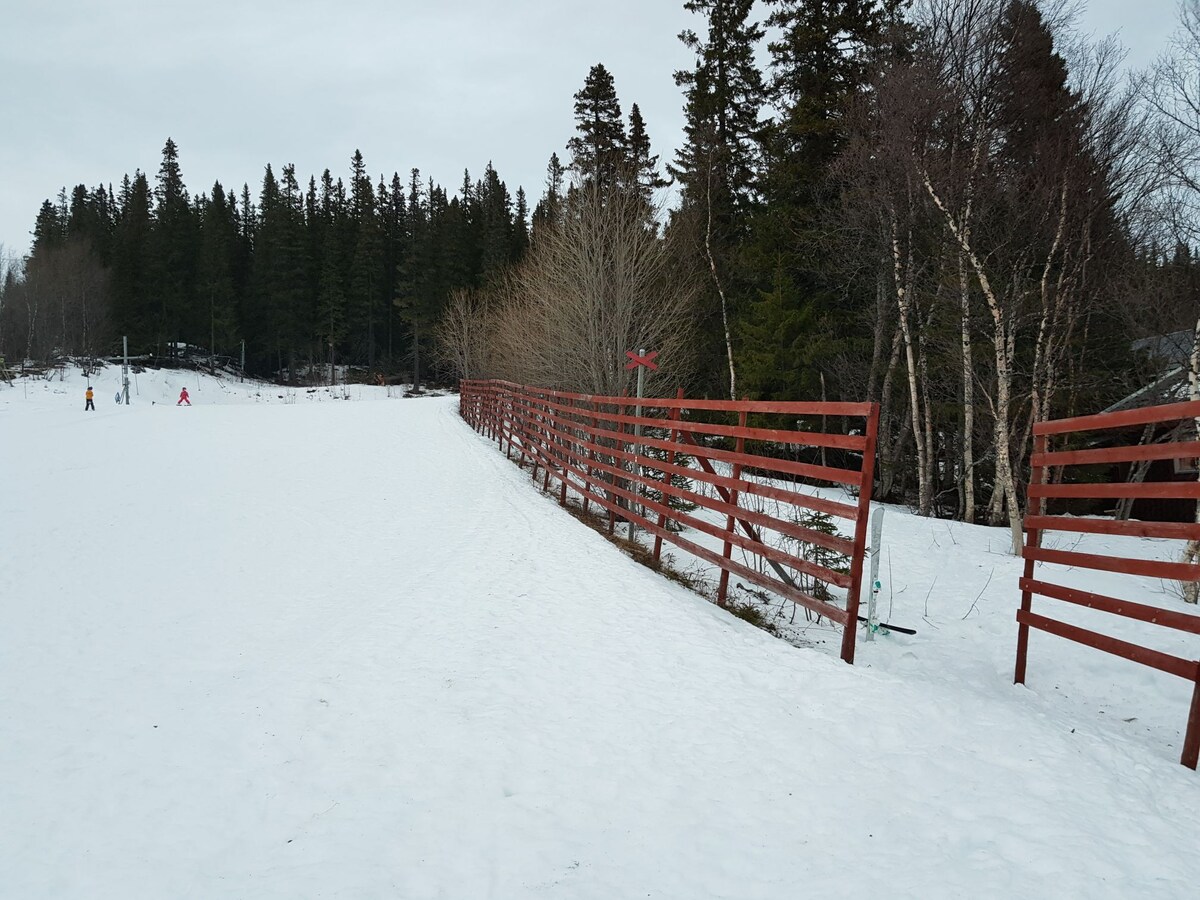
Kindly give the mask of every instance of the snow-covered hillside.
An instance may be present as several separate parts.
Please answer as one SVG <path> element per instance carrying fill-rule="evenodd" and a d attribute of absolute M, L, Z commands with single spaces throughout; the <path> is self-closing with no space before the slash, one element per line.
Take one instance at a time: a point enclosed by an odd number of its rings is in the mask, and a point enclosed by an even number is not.
<path fill-rule="evenodd" d="M 96 376 L 97 412 L 85 413 L 82 377 L 0 386 L 0 896 L 16 898 L 406 898 L 1189 897 L 1197 891 L 1200 776 L 1177 765 L 1190 688 L 1182 681 L 1035 633 L 1027 688 L 1011 685 L 1019 562 L 1004 553 L 1004 532 L 888 512 L 883 551 L 883 615 L 919 631 L 860 644 L 856 667 L 838 662 L 833 631 L 810 630 L 811 650 L 779 641 L 633 562 L 530 485 L 530 478 L 458 419 L 455 398 L 401 399 L 397 389 L 365 387 L 308 393 L 174 372 L 140 373 L 132 406 L 115 405 L 119 368 Z M 1152 635 L 1155 646 L 1186 653 L 1186 639 Z M 1144 556 L 1168 554 L 1169 544 L 1138 542 Z M 194 406 L 174 407 L 184 383 Z"/>

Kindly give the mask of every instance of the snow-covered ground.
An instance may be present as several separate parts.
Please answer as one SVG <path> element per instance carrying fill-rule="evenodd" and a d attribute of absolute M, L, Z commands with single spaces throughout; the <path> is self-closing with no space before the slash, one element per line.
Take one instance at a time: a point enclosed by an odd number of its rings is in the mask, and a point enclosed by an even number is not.
<path fill-rule="evenodd" d="M 883 551 L 883 616 L 919 631 L 860 643 L 855 668 L 836 660 L 836 631 L 811 630 L 816 648 L 797 650 L 639 566 L 532 488 L 528 477 L 458 419 L 454 398 L 403 400 L 382 388 L 293 391 L 175 372 L 139 373 L 133 406 L 115 405 L 119 368 L 95 376 L 97 412 L 85 414 L 81 376 L 0 387 L 0 898 L 396 898 L 1195 897 L 1199 872 L 1200 776 L 1177 765 L 1190 688 L 1180 680 L 1041 634 L 1033 634 L 1028 688 L 1011 685 L 1019 562 L 1004 554 L 1005 533 L 888 512 Z M 1195 643 L 1150 631 L 1153 645 L 1195 658 Z M 1172 545 L 1142 541 L 1139 555 L 1165 556 Z M 1099 572 L 1086 584 L 1130 594 Z M 173 405 L 185 382 L 194 407 Z M 1053 610 L 1084 623 L 1086 611 Z"/>

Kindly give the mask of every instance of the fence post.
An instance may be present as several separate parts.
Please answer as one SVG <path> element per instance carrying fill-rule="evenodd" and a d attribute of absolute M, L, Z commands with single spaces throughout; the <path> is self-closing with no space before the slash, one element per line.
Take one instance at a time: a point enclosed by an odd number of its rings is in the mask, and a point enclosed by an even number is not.
<path fill-rule="evenodd" d="M 608 521 L 607 534 L 612 537 L 615 533 L 616 511 L 618 504 L 618 496 L 610 490 L 608 494 Z M 610 427 L 616 425 L 615 431 L 620 435 L 624 433 L 624 424 L 618 421 L 610 420 Z M 617 477 L 615 472 L 608 472 L 608 481 L 612 487 L 617 487 Z M 621 437 L 616 437 L 614 441 L 614 449 L 619 451 L 623 444 Z M 614 415 L 621 415 L 624 408 L 622 405 L 612 404 L 614 408 Z M 623 464 L 614 453 L 611 460 L 612 464 L 611 468 L 616 469 L 619 462 Z"/>
<path fill-rule="evenodd" d="M 496 441 L 497 446 L 503 443 L 502 431 L 504 426 L 502 418 L 500 418 L 500 393 L 503 389 L 498 384 L 492 386 L 492 439 Z"/>
<path fill-rule="evenodd" d="M 534 392 L 530 391 L 528 395 L 530 455 L 532 465 L 531 474 L 531 480 L 536 483 L 539 467 L 542 463 L 541 456 L 536 446 L 541 443 L 541 430 L 539 422 L 539 409 L 534 399 Z"/>
<path fill-rule="evenodd" d="M 674 465 L 677 457 L 675 446 L 677 440 L 678 428 L 671 428 L 669 441 L 672 445 L 668 458 L 668 465 Z M 662 542 L 662 534 L 658 532 L 655 536 L 653 555 L 654 562 L 660 562 Z M 672 409 L 669 417 L 671 421 L 678 421 L 681 417 L 682 407 L 677 407 Z M 665 513 L 660 513 L 657 524 L 660 529 L 667 528 L 667 518 Z M 671 474 L 669 470 L 664 470 L 664 484 L 670 485 Z M 679 387 L 675 398 L 680 401 L 683 399 L 683 389 Z M 669 505 L 668 495 L 663 491 L 663 505 Z"/>
<path fill-rule="evenodd" d="M 1195 683 L 1181 759 L 1181 763 L 1191 769 L 1196 770 L 1200 759 L 1200 662 L 1198 662 L 1195 676 Z"/>
<path fill-rule="evenodd" d="M 870 501 L 873 490 L 874 465 L 878 434 L 879 404 L 871 403 L 867 414 L 857 513 L 851 563 L 851 579 L 847 596 L 847 621 L 843 630 L 841 657 L 847 664 L 853 664 L 854 660 L 864 556 L 870 512 Z"/>
<path fill-rule="evenodd" d="M 526 389 L 522 386 L 518 386 L 513 393 L 516 411 L 518 433 L 521 441 L 521 458 L 518 464 L 523 466 L 529 455 L 529 420 L 530 412 Z"/>
<path fill-rule="evenodd" d="M 595 454 L 594 446 L 598 440 L 597 433 L 597 418 L 594 414 L 589 417 L 590 432 L 588 439 L 589 447 L 587 453 L 587 468 L 589 479 L 585 484 L 585 491 L 582 505 L 583 511 L 586 515 L 589 509 L 591 489 L 591 479 L 595 474 L 593 465 Z M 595 409 L 593 407 L 594 401 L 585 401 L 585 408 L 594 413 Z"/>
<path fill-rule="evenodd" d="M 567 498 L 569 465 L 573 459 L 572 442 L 571 434 L 574 421 L 573 413 L 562 413 L 566 421 L 567 436 L 560 439 L 562 474 L 562 481 L 559 500 L 560 506 L 565 507 Z M 575 407 L 575 399 L 570 399 L 569 408 L 573 411 Z"/>
<path fill-rule="evenodd" d="M 501 391 L 501 435 L 500 448 L 505 451 L 506 459 L 511 459 L 510 455 L 512 443 L 511 438 L 512 417 L 511 412 L 511 391 L 505 386 Z"/>
<path fill-rule="evenodd" d="M 720 607 L 726 607 L 729 573 L 727 568 L 722 568 L 718 587 L 717 602 Z M 735 446 L 735 452 L 739 454 L 745 453 L 745 439 L 744 430 L 747 424 L 747 411 L 744 409 L 739 412 L 738 426 L 743 432 L 738 435 Z M 727 560 L 731 559 L 733 543 L 727 538 L 723 545 L 722 557 Z M 742 462 L 739 460 L 734 463 L 732 471 L 732 479 L 736 481 L 741 478 Z M 735 527 L 735 516 L 731 514 L 727 516 L 726 532 L 732 534 Z M 731 488 L 729 502 L 733 506 L 737 506 L 740 492 L 735 488 Z"/>
<path fill-rule="evenodd" d="M 1029 626 L 1023 622 L 1019 622 L 1017 648 L 1014 675 L 1014 683 L 1025 684 L 1029 636 Z M 1039 496 L 1035 499 L 1027 498 L 1026 516 L 1043 515 L 1045 499 Z M 1026 528 L 1025 547 L 1040 547 L 1040 529 Z M 1036 457 L 1046 453 L 1048 444 L 1047 435 L 1035 435 L 1033 452 Z M 1032 466 L 1030 484 L 1042 484 L 1043 468 L 1040 461 Z M 1026 613 L 1031 612 L 1032 592 L 1028 589 L 1023 589 L 1021 595 L 1021 610 Z M 1023 578 L 1028 580 L 1033 578 L 1035 562 L 1032 558 L 1027 557 L 1024 562 Z M 1036 501 L 1036 509 L 1030 506 Z"/>
<path fill-rule="evenodd" d="M 482 427 L 482 433 L 489 439 L 493 438 L 494 408 L 495 386 L 488 384 L 483 393 L 484 405 Z"/>
<path fill-rule="evenodd" d="M 629 462 L 630 478 L 625 480 L 626 491 L 637 496 L 639 487 L 636 477 L 637 468 L 636 457 L 636 445 L 633 441 L 627 444 L 623 443 L 622 449 L 636 458 Z M 626 498 L 627 508 L 627 538 L 631 543 L 636 539 L 636 525 L 632 517 L 636 514 L 637 504 L 636 500 Z M 636 437 L 638 425 L 636 422 L 630 425 L 630 434 Z M 630 411 L 630 406 L 622 405 L 622 415 L 628 415 Z M 623 470 L 625 466 L 624 460 L 621 466 Z M 634 417 L 636 420 L 637 412 Z"/>
<path fill-rule="evenodd" d="M 553 431 L 553 427 L 550 423 L 551 412 L 549 406 L 549 397 L 544 392 L 541 398 L 542 406 L 543 451 L 545 459 L 543 465 L 544 471 L 543 492 L 548 491 L 554 458 L 552 447 L 556 439 Z"/>

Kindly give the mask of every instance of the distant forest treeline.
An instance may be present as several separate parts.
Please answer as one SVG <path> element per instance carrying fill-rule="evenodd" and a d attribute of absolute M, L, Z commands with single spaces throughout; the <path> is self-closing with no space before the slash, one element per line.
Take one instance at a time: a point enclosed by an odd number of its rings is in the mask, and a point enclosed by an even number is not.
<path fill-rule="evenodd" d="M 171 141 L 154 182 L 139 172 L 115 189 L 80 187 L 42 205 L 24 272 L 9 275 L 0 298 L 0 349 L 12 359 L 112 352 L 123 333 L 137 352 L 164 355 L 179 341 L 234 356 L 244 339 L 250 370 L 286 378 L 333 361 L 395 372 L 436 353 L 443 375 L 497 376 L 548 386 L 616 394 L 629 386 L 622 351 L 644 347 L 662 351 L 651 388 L 719 397 L 870 400 L 881 403 L 877 498 L 911 503 L 922 513 L 1018 526 L 1032 427 L 1049 417 L 1097 412 L 1172 370 L 1200 370 L 1200 269 L 1193 255 L 1200 215 L 1200 1 L 1184 1 L 1179 31 L 1151 70 L 1126 75 L 1115 44 L 1089 42 L 1072 29 L 1069 3 L 1052 0 L 686 0 L 697 27 L 679 35 L 695 62 L 675 75 L 687 119 L 680 150 L 660 166 L 636 103 L 626 117 L 606 66 L 593 65 L 575 99 L 576 128 L 563 163 L 553 155 L 533 210 L 522 190 L 512 194 L 491 166 L 453 194 L 418 177 L 373 179 L 356 153 L 347 185 L 327 173 L 301 186 L 292 167 L 267 169 L 259 191 L 187 193 Z M 1133 340 L 1168 334 L 1185 339 L 1149 344 L 1182 348 L 1176 359 L 1151 359 L 1132 350 Z M 675 184 L 671 210 L 655 206 L 668 177 Z"/>
<path fill-rule="evenodd" d="M 291 164 L 276 172 L 269 164 L 256 194 L 245 184 L 237 195 L 216 182 L 209 191 L 191 195 L 184 183 L 178 146 L 168 138 L 154 182 L 140 171 L 113 187 L 80 185 L 43 204 L 36 218 L 33 246 L 19 281 L 13 273 L 5 287 L 3 349 L 10 359 L 44 359 L 54 354 L 114 354 L 127 334 L 133 354 L 170 358 L 180 343 L 239 359 L 244 340 L 248 370 L 287 379 L 301 370 L 333 361 L 391 370 L 412 355 L 414 337 L 435 320 L 450 289 L 482 285 L 491 275 L 521 257 L 529 239 L 530 215 L 522 189 L 513 196 L 490 164 L 479 181 L 466 174 L 456 196 L 412 170 L 409 178 L 372 179 L 360 152 L 353 153 L 348 184 L 327 170 L 301 186 Z"/>

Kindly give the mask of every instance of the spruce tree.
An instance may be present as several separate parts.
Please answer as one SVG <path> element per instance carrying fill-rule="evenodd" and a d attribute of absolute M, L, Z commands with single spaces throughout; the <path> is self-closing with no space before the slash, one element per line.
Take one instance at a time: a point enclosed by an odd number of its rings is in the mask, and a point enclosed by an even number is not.
<path fill-rule="evenodd" d="M 552 153 L 548 163 L 544 192 L 533 212 L 531 226 L 531 240 L 535 240 L 539 231 L 558 224 L 561 215 L 564 198 L 565 170 L 556 153 Z"/>
<path fill-rule="evenodd" d="M 152 268 L 153 286 L 158 306 L 155 327 L 155 343 L 170 356 L 175 356 L 178 342 L 199 341 L 202 334 L 208 332 L 200 324 L 208 317 L 199 315 L 195 305 L 195 262 L 198 246 L 196 220 L 182 176 L 176 144 L 169 137 L 164 146 L 155 189 Z"/>
<path fill-rule="evenodd" d="M 348 233 L 353 240 L 348 297 L 351 350 L 360 359 L 365 359 L 369 369 L 375 366 L 376 341 L 375 326 L 380 300 L 379 292 L 383 285 L 383 247 L 381 229 L 377 214 L 376 196 L 361 153 L 356 150 L 352 160 Z"/>
<path fill-rule="evenodd" d="M 779 112 L 761 135 L 763 170 L 759 184 L 763 200 L 752 219 L 745 260 L 761 274 L 756 297 L 741 320 L 742 364 L 745 392 L 750 396 L 801 399 L 817 396 L 818 367 L 837 352 L 836 338 L 847 333 L 860 299 L 845 298 L 845 289 L 833 263 L 822 219 L 831 165 L 843 146 L 847 132 L 844 110 L 867 86 L 873 52 L 882 41 L 888 21 L 887 10 L 881 0 L 769 0 L 774 10 L 766 22 L 778 35 L 769 45 L 772 62 L 768 95 Z"/>
<path fill-rule="evenodd" d="M 512 261 L 512 224 L 511 199 L 505 186 L 489 161 L 480 189 L 479 204 L 481 216 L 480 278 L 483 282 L 498 273 Z"/>
<path fill-rule="evenodd" d="M 36 217 L 33 234 L 33 244 L 31 250 L 31 255 L 36 255 L 39 250 L 44 251 L 62 245 L 65 241 L 67 233 L 67 223 L 63 219 L 57 206 L 47 199 L 43 203 Z"/>
<path fill-rule="evenodd" d="M 518 262 L 528 250 L 530 236 L 530 227 L 528 201 L 523 187 L 518 187 L 516 195 L 516 205 L 513 220 L 511 258 Z"/>
<path fill-rule="evenodd" d="M 658 155 L 651 153 L 651 144 L 638 104 L 633 103 L 630 110 L 627 149 L 628 154 L 625 168 L 630 187 L 638 192 L 649 206 L 652 202 L 655 191 L 668 185 L 668 181 L 663 178 L 658 169 Z"/>
<path fill-rule="evenodd" d="M 685 89 L 685 141 L 667 170 L 681 187 L 681 203 L 676 223 L 693 231 L 702 269 L 708 273 L 707 299 L 700 308 L 701 371 L 706 373 L 702 388 L 707 392 L 734 397 L 738 392 L 736 377 L 741 348 L 735 348 L 735 323 L 744 313 L 755 292 L 741 255 L 753 201 L 758 157 L 759 115 L 764 99 L 764 82 L 755 61 L 755 48 L 765 31 L 750 18 L 754 0 L 689 0 L 684 8 L 705 18 L 704 36 L 688 29 L 679 35 L 682 42 L 696 54 L 693 69 L 675 72 L 676 83 Z"/>
<path fill-rule="evenodd" d="M 346 337 L 346 300 L 341 270 L 339 263 L 340 251 L 336 237 L 331 232 L 327 234 L 322 256 L 316 305 L 316 319 L 314 331 L 322 345 L 323 355 L 329 366 L 329 383 L 334 385 L 336 377 L 336 366 L 339 360 L 338 349 Z"/>
<path fill-rule="evenodd" d="M 394 172 L 387 192 L 380 191 L 380 209 L 383 243 L 383 282 L 382 296 L 390 301 L 396 294 L 398 282 L 398 270 L 407 242 L 407 218 L 404 185 L 398 173 Z M 386 324 L 382 339 L 386 368 L 393 372 L 396 352 L 395 338 L 397 322 L 396 309 L 393 303 L 385 302 L 382 311 Z"/>
<path fill-rule="evenodd" d="M 585 183 L 597 182 L 602 189 L 616 184 L 625 161 L 627 140 L 620 106 L 612 76 L 603 64 L 597 63 L 590 70 L 580 91 L 575 94 L 575 120 L 578 134 L 569 140 L 567 146 L 572 156 L 571 166 Z"/>
<path fill-rule="evenodd" d="M 424 352 L 428 339 L 427 333 L 436 315 L 434 271 L 435 250 L 432 239 L 429 194 L 423 189 L 418 168 L 411 169 L 408 193 L 407 210 L 409 228 L 408 243 L 397 272 L 396 293 L 393 303 L 400 319 L 409 329 L 411 362 L 413 375 L 413 390 L 419 390 L 423 379 Z"/>
<path fill-rule="evenodd" d="M 685 203 L 706 204 L 710 194 L 725 231 L 734 212 L 746 213 L 752 195 L 758 149 L 759 115 L 764 99 L 764 81 L 755 61 L 755 49 L 765 30 L 750 18 L 754 0 L 689 0 L 684 5 L 687 10 L 705 16 L 706 32 L 704 39 L 689 29 L 681 33 L 680 40 L 697 55 L 694 69 L 675 72 L 675 82 L 685 89 L 686 139 L 669 171 L 681 186 Z"/>
<path fill-rule="evenodd" d="M 131 351 L 140 354 L 154 351 L 153 290 L 151 270 L 152 197 L 146 175 L 138 170 L 134 178 L 124 177 L 120 194 L 114 240 L 112 283 L 113 319 L 118 333 L 129 336 Z"/>
<path fill-rule="evenodd" d="M 210 196 L 202 202 L 200 220 L 200 246 L 197 274 L 198 299 L 201 306 L 206 306 L 209 320 L 208 348 L 211 354 L 231 354 L 238 330 L 234 274 L 238 225 L 220 181 L 214 183 Z"/>

